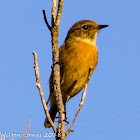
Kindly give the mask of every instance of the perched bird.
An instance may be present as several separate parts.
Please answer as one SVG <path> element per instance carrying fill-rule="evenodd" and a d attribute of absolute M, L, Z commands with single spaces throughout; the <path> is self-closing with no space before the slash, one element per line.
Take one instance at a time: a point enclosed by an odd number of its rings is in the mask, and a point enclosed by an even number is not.
<path fill-rule="evenodd" d="M 83 20 L 76 23 L 72 26 L 68 32 L 67 36 L 64 43 L 63 44 L 59 49 L 60 59 L 60 67 L 61 65 L 60 72 L 60 76 L 61 92 L 64 105 L 69 99 L 73 97 L 77 94 L 84 88 L 86 81 L 88 77 L 89 70 L 91 69 L 91 74 L 94 70 L 98 62 L 98 51 L 96 45 L 96 40 L 98 31 L 103 28 L 108 27 L 108 25 L 100 25 L 93 21 L 87 20 Z M 53 93 L 53 82 L 52 77 L 53 79 L 53 73 L 51 73 L 50 80 L 50 97 L 49 95 L 50 109 L 49 111 L 52 121 L 54 121 L 57 113 L 57 109 L 55 96 Z M 51 126 L 49 122 L 46 117 L 46 119 L 44 123 L 45 128 L 50 128 Z"/>

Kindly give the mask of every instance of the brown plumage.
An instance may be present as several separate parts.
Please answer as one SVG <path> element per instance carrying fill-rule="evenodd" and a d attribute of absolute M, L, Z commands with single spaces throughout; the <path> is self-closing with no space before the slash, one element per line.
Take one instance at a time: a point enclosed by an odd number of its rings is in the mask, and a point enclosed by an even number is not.
<path fill-rule="evenodd" d="M 60 64 L 61 68 L 60 71 L 61 82 L 60 80 L 61 86 L 61 92 L 64 104 L 71 98 L 80 92 L 84 87 L 88 76 L 89 70 L 90 68 L 92 73 L 93 72 L 98 62 L 98 52 L 97 48 L 95 44 L 98 31 L 102 28 L 107 27 L 107 25 L 100 25 L 92 21 L 86 20 L 82 20 L 73 25 L 70 29 L 64 43 L 60 48 L 59 50 L 60 56 Z M 52 79 L 53 75 L 51 73 L 50 80 L 50 97 L 49 95 L 50 108 L 49 112 L 52 119 L 54 122 L 57 113 L 57 109 L 55 97 L 53 93 L 53 86 Z M 44 124 L 46 128 L 51 128 L 50 124 L 46 118 L 45 122 Z"/>

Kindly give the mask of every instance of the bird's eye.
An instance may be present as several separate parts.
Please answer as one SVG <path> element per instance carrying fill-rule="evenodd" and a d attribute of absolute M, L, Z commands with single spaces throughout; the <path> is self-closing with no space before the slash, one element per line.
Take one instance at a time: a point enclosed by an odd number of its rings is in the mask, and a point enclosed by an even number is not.
<path fill-rule="evenodd" d="M 83 27 L 82 25 L 82 29 L 87 30 L 88 29 L 88 25 L 84 25 Z"/>

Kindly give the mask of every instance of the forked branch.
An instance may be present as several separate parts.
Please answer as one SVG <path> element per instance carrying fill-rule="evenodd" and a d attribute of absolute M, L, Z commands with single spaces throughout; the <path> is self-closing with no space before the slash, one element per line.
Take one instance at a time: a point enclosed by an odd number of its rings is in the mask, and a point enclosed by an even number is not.
<path fill-rule="evenodd" d="M 56 139 L 60 139 L 63 140 L 65 139 L 64 122 L 64 117 L 65 119 L 64 112 L 64 107 L 61 93 L 60 82 L 60 72 L 59 57 L 58 40 L 59 30 L 59 26 L 62 10 L 63 4 L 63 0 L 59 0 L 58 5 L 58 10 L 56 13 L 57 5 L 57 0 L 52 0 L 52 13 L 51 26 L 50 26 L 46 17 L 45 10 L 43 10 L 44 19 L 46 24 L 48 28 L 51 32 L 52 42 L 52 46 L 53 68 L 52 67 L 53 75 L 53 86 L 54 92 L 56 99 L 57 108 L 59 113 L 59 122 L 58 126 L 57 133 L 61 133 L 61 138 L 56 136 Z M 49 116 L 46 113 L 47 117 Z M 50 121 L 52 121 L 51 119 Z"/>

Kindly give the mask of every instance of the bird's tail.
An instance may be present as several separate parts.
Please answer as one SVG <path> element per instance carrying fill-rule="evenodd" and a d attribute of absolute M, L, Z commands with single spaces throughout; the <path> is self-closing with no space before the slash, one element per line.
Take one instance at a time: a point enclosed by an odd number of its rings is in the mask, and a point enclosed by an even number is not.
<path fill-rule="evenodd" d="M 50 115 L 51 118 L 54 123 L 57 112 L 57 108 L 56 104 L 52 104 L 54 105 L 51 105 L 51 107 L 49 111 Z M 47 118 L 47 116 L 44 123 L 45 128 L 50 128 L 51 126 Z"/>

